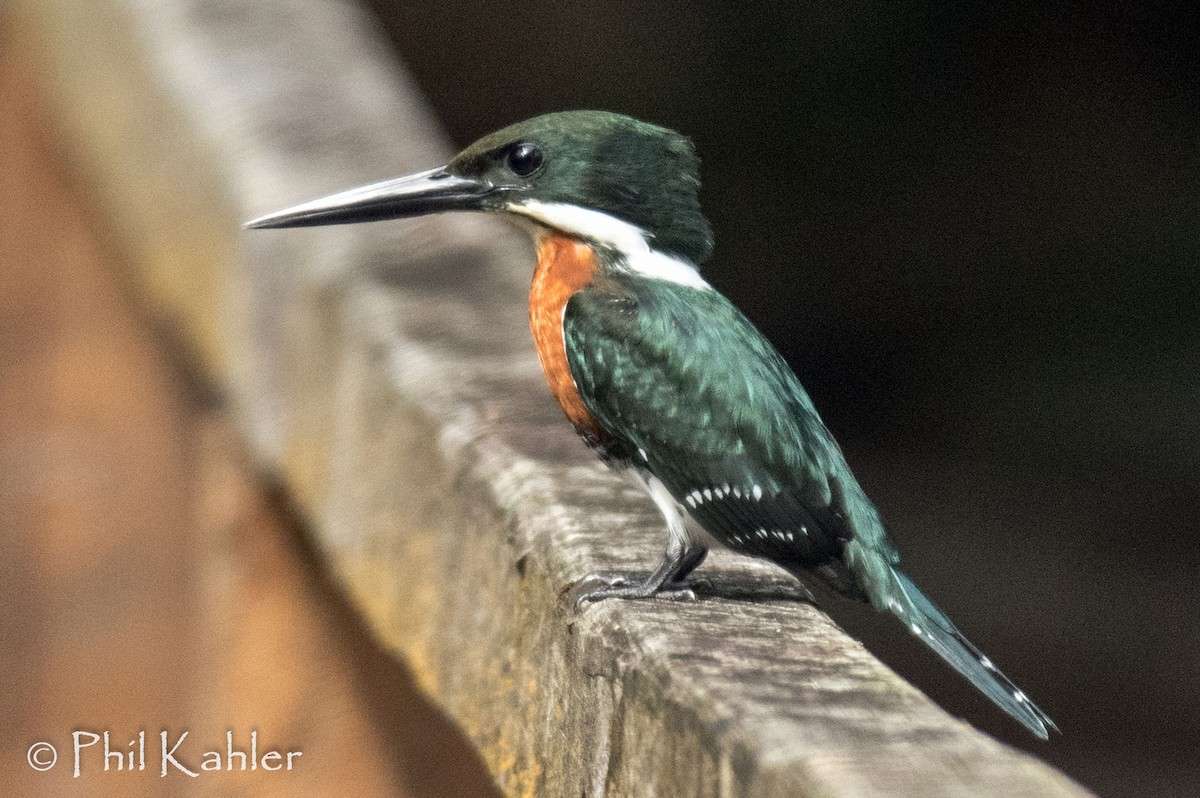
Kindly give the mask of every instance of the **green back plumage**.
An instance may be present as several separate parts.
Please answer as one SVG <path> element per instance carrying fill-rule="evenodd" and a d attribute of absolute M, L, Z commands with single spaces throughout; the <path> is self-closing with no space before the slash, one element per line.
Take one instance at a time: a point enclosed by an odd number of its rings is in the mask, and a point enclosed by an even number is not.
<path fill-rule="evenodd" d="M 734 306 L 716 291 L 694 289 L 630 274 L 613 277 L 623 290 L 585 289 L 570 299 L 564 318 L 564 334 L 571 371 L 588 408 L 644 464 L 696 518 L 732 548 L 764 556 L 802 570 L 824 564 L 828 572 L 817 572 L 839 589 L 884 604 L 882 594 L 874 588 L 895 556 L 876 511 L 858 486 L 841 453 L 794 374 L 772 346 Z M 852 581 L 836 563 L 849 545 L 871 555 L 856 557 Z"/>

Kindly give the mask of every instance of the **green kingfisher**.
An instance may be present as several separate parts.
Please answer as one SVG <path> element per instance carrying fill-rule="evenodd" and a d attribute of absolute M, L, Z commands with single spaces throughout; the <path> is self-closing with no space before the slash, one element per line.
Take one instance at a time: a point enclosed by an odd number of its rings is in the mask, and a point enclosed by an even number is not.
<path fill-rule="evenodd" d="M 661 562 L 644 581 L 602 580 L 579 600 L 691 595 L 686 579 L 714 545 L 770 561 L 796 575 L 895 615 L 921 640 L 1012 717 L 1044 740 L 1056 725 L 922 593 L 903 570 L 878 511 L 859 486 L 838 446 L 790 367 L 752 323 L 706 281 L 698 269 L 713 249 L 713 234 L 699 204 L 699 161 L 691 141 L 674 131 L 609 112 L 571 111 L 538 116 L 483 137 L 441 167 L 316 199 L 251 221 L 247 228 L 276 228 L 383 220 L 450 211 L 482 211 L 504 215 L 532 231 L 537 255 L 528 304 L 532 337 L 551 392 L 578 434 L 609 466 L 626 471 L 642 485 L 665 519 L 667 542 Z"/>

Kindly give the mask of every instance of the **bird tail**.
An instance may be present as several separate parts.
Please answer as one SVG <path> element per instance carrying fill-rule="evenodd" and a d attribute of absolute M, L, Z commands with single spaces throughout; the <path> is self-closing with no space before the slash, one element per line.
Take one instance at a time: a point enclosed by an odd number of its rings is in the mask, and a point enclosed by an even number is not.
<path fill-rule="evenodd" d="M 974 645 L 961 634 L 950 620 L 913 582 L 904 572 L 893 566 L 891 570 L 893 589 L 887 603 L 888 609 L 905 623 L 910 631 L 1002 709 L 1040 738 L 1048 739 L 1048 730 L 1059 731 L 1051 719 L 1041 710 Z"/>

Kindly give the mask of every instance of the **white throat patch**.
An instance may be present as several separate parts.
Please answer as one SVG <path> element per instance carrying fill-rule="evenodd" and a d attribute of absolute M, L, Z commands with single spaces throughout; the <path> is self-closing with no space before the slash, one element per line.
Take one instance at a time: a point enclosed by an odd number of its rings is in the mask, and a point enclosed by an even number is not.
<path fill-rule="evenodd" d="M 692 264 L 654 249 L 648 243 L 645 231 L 633 225 L 601 212 L 566 203 L 548 203 L 535 200 L 508 203 L 505 210 L 525 216 L 537 222 L 595 242 L 620 253 L 630 270 L 642 275 L 703 290 L 711 290 L 711 286 L 703 278 Z"/>

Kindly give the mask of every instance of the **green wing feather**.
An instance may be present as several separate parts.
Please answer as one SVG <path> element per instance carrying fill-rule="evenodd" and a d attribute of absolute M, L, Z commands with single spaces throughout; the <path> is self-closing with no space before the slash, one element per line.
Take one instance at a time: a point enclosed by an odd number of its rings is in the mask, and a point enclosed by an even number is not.
<path fill-rule="evenodd" d="M 622 276 L 623 286 L 584 289 L 571 298 L 564 313 L 564 335 L 569 366 L 586 406 L 613 435 L 644 459 L 644 464 L 707 529 L 729 546 L 797 567 L 811 567 L 825 561 L 843 561 L 854 575 L 854 584 L 834 585 L 863 592 L 875 603 L 883 607 L 885 575 L 896 558 L 875 508 L 861 491 L 841 453 L 794 374 L 776 350 L 732 304 L 718 293 L 634 276 Z"/>

